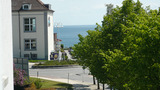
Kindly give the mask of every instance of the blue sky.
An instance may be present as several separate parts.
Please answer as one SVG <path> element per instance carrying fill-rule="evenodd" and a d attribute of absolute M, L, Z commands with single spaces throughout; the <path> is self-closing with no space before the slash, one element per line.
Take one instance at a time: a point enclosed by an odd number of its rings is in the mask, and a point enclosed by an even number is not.
<path fill-rule="evenodd" d="M 52 9 L 55 11 L 54 14 L 54 22 L 60 22 L 64 24 L 62 25 L 95 25 L 97 23 L 101 24 L 101 22 L 103 19 L 103 17 L 106 13 L 106 9 L 105 4 L 110 4 L 110 3 L 114 5 L 114 8 L 116 5 L 121 6 L 121 4 L 123 0 L 40 0 L 42 1 L 46 4 L 50 4 L 52 5 Z M 158 9 L 159 6 L 160 8 L 160 0 L 140 0 L 141 3 L 143 3 L 143 7 L 150 5 L 151 9 Z M 135 1 L 137 0 L 133 0 Z"/>

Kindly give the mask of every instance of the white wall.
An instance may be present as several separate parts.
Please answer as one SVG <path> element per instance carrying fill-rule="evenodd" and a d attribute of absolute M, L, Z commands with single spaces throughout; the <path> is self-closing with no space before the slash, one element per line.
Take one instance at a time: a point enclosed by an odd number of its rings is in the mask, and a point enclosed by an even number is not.
<path fill-rule="evenodd" d="M 12 53 L 13 55 L 12 48 L 12 32 L 11 15 L 11 0 L 0 0 L 0 57 L 1 55 L 0 60 L 0 90 L 13 90 L 13 57 Z"/>
<path fill-rule="evenodd" d="M 53 12 L 48 12 L 48 16 L 46 17 L 50 18 L 50 26 L 48 26 L 48 60 L 50 60 L 50 56 L 51 52 L 54 52 L 54 38 L 53 33 L 54 35 L 53 26 Z"/>

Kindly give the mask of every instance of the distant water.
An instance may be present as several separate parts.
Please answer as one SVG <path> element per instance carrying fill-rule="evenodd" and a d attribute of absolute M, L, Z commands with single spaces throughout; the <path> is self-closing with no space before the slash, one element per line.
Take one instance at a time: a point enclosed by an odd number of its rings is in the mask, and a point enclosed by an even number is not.
<path fill-rule="evenodd" d="M 79 41 L 78 34 L 82 34 L 80 35 L 85 36 L 87 35 L 87 32 L 85 31 L 91 30 L 95 30 L 93 29 L 97 26 L 95 25 L 75 25 L 71 26 L 63 26 L 63 28 L 59 28 L 59 32 L 57 28 L 54 28 L 54 32 L 57 33 L 59 33 L 60 37 L 61 41 L 62 40 L 61 44 L 64 44 L 64 47 L 70 47 L 75 45 L 73 44 L 77 44 Z"/>

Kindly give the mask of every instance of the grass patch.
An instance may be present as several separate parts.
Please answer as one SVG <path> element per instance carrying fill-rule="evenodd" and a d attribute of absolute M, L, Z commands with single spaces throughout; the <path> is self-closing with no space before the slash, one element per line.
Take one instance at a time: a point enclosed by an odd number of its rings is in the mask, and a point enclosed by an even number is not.
<path fill-rule="evenodd" d="M 67 88 L 72 89 L 72 85 L 70 84 L 59 82 L 49 80 L 41 79 L 40 79 L 42 83 L 42 85 L 41 89 L 54 88 Z M 37 78 L 30 77 L 30 81 L 33 82 L 37 80 Z"/>
<path fill-rule="evenodd" d="M 73 61 L 69 60 L 70 61 L 64 60 L 62 61 L 58 62 L 60 61 L 46 61 L 43 63 L 37 64 L 35 65 L 42 66 L 50 66 L 63 65 L 78 65 L 77 61 Z"/>

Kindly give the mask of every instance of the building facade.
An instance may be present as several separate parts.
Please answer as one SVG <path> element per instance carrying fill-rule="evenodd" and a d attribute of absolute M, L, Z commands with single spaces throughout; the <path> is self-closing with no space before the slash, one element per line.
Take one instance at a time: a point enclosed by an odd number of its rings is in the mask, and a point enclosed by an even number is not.
<path fill-rule="evenodd" d="M 60 43 L 62 40 L 57 38 L 57 33 L 54 33 L 54 48 L 55 52 L 58 52 L 60 49 L 60 45 L 61 47 Z"/>
<path fill-rule="evenodd" d="M 1 57 L 0 62 L 0 90 L 13 90 L 13 83 L 14 85 L 13 78 L 13 58 L 12 37 L 12 26 L 11 9 L 11 0 L 0 0 L 0 28 L 1 26 L 0 33 L 0 53 Z"/>
<path fill-rule="evenodd" d="M 53 26 L 53 10 L 51 10 L 51 6 L 49 4 L 45 4 L 39 0 L 12 0 L 12 17 L 13 27 L 12 25 L 13 31 L 13 56 L 16 57 L 35 59 L 43 59 L 50 60 L 50 54 L 54 51 L 54 47 Z"/>

